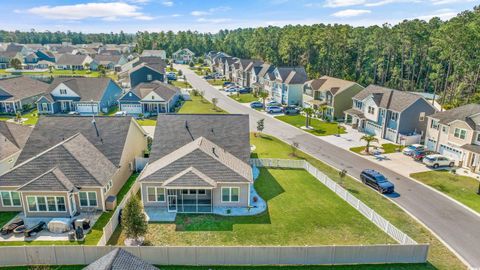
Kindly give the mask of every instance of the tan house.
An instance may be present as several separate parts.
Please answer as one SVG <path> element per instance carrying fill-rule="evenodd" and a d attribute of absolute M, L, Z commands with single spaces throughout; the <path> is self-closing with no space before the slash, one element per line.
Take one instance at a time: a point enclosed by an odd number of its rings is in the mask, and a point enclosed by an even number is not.
<path fill-rule="evenodd" d="M 339 119 L 343 119 L 344 115 L 344 112 L 352 107 L 352 98 L 357 94 L 364 89 L 364 87 L 355 82 L 345 80 L 327 76 L 323 76 L 318 79 L 316 79 L 305 82 L 304 87 L 304 94 L 312 97 L 313 99 L 304 100 L 304 106 L 319 109 L 324 106 L 325 117 L 330 120 Z"/>
<path fill-rule="evenodd" d="M 10 211 L 23 212 L 26 217 L 71 217 L 84 211 L 108 210 L 105 203 L 107 196 L 116 195 L 133 172 L 135 158 L 143 155 L 143 151 L 147 149 L 146 135 L 141 127 L 130 117 L 96 117 L 94 122 L 91 117 L 64 117 L 41 117 L 25 145 L 14 167 L 0 177 L 0 194 L 1 198 L 0 211 Z"/>
<path fill-rule="evenodd" d="M 166 212 L 197 213 L 215 213 L 216 209 L 227 208 L 248 208 L 251 200 L 251 187 L 253 183 L 252 169 L 249 163 L 250 153 L 249 130 L 249 120 L 247 115 L 166 115 L 158 116 L 156 131 L 149 162 L 139 177 L 141 188 L 142 199 L 144 206 L 162 209 Z"/>
<path fill-rule="evenodd" d="M 438 152 L 455 160 L 457 165 L 461 167 L 468 168 L 474 172 L 480 172 L 480 104 L 469 104 L 450 110 L 441 112 L 428 116 L 428 122 L 425 140 L 425 145 L 427 149 Z"/>
<path fill-rule="evenodd" d="M 0 175 L 4 173 L 13 167 L 20 153 L 32 131 L 32 127 L 17 124 L 4 121 L 0 121 Z"/>

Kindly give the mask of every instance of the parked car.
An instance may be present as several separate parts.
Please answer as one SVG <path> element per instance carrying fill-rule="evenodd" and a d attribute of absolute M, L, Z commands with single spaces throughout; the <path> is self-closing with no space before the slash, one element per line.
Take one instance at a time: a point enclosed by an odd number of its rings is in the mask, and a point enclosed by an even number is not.
<path fill-rule="evenodd" d="M 231 85 L 234 85 L 233 82 L 230 82 L 228 81 L 223 83 L 223 87 L 227 87 Z"/>
<path fill-rule="evenodd" d="M 214 78 L 214 77 L 210 75 L 207 75 L 203 77 L 205 80 L 209 80 Z"/>
<path fill-rule="evenodd" d="M 423 163 L 427 166 L 435 168 L 447 166 L 452 167 L 455 165 L 455 161 L 445 156 L 438 154 L 434 154 L 432 155 L 428 155 L 423 158 Z"/>
<path fill-rule="evenodd" d="M 251 92 L 251 88 L 247 87 L 243 88 L 241 88 L 237 91 L 241 94 L 251 93 L 249 92 Z"/>
<path fill-rule="evenodd" d="M 424 150 L 422 151 L 416 151 L 410 156 L 416 161 L 422 161 L 425 156 L 435 154 L 435 152 L 433 151 Z"/>
<path fill-rule="evenodd" d="M 381 194 L 387 193 L 389 194 L 394 192 L 394 184 L 388 181 L 388 179 L 383 175 L 381 173 L 371 169 L 366 169 L 361 172 L 360 177 L 361 181 L 365 184 L 370 186 L 378 190 Z"/>
<path fill-rule="evenodd" d="M 416 151 L 421 151 L 425 150 L 424 146 L 419 144 L 413 144 L 406 147 L 402 150 L 402 153 L 408 156 L 410 156 Z"/>
<path fill-rule="evenodd" d="M 263 108 L 263 103 L 259 101 L 253 101 L 255 102 L 251 102 L 250 105 L 251 108 Z"/>
<path fill-rule="evenodd" d="M 273 106 L 281 106 L 281 104 L 275 101 L 270 101 L 266 103 L 266 107 Z"/>
<path fill-rule="evenodd" d="M 233 88 L 229 88 L 225 90 L 225 92 L 230 93 L 234 93 L 238 91 L 240 89 L 236 87 L 231 87 Z"/>
<path fill-rule="evenodd" d="M 175 73 L 174 72 L 171 72 L 167 73 L 167 79 L 170 80 L 177 80 L 177 77 Z"/>
<path fill-rule="evenodd" d="M 279 106 L 270 106 L 266 108 L 266 111 L 271 114 L 274 113 L 279 113 L 283 112 L 283 108 Z"/>
<path fill-rule="evenodd" d="M 300 109 L 298 107 L 294 106 L 290 106 L 292 105 L 285 107 L 286 108 L 284 110 L 285 114 L 289 115 L 296 114 L 300 113 Z"/>

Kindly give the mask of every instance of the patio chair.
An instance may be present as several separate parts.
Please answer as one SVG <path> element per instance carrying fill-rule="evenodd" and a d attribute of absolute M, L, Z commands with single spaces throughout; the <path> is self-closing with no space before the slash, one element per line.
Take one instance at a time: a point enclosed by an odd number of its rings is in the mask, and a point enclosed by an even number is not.
<path fill-rule="evenodd" d="M 42 221 L 37 224 L 31 227 L 24 231 L 24 236 L 27 237 L 31 237 L 32 235 L 37 233 L 43 230 L 46 225 L 46 223 Z"/>
<path fill-rule="evenodd" d="M 9 223 L 3 226 L 1 230 L 0 229 L 0 234 L 2 235 L 6 235 L 12 232 L 18 227 L 24 225 L 24 223 L 23 219 L 17 218 L 16 218 Z"/>

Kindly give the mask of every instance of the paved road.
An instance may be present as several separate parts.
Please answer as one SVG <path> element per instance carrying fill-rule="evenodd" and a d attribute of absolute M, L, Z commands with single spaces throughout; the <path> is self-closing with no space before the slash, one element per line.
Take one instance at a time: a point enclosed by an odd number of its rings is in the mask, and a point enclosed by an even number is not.
<path fill-rule="evenodd" d="M 441 195 L 408 178 L 394 172 L 384 167 L 315 137 L 283 122 L 272 118 L 238 103 L 221 93 L 185 66 L 178 66 L 193 87 L 205 91 L 205 97 L 210 100 L 213 96 L 219 99 L 218 106 L 230 113 L 237 114 L 249 114 L 251 130 L 256 130 L 256 121 L 265 117 L 265 127 L 264 132 L 288 142 L 294 141 L 299 143 L 299 148 L 313 156 L 339 169 L 346 169 L 351 175 L 358 176 L 363 168 L 371 168 L 382 172 L 395 184 L 396 190 L 401 196 L 392 199 L 421 221 L 433 231 L 444 241 L 449 245 L 472 267 L 480 267 L 480 217 L 476 215 Z"/>

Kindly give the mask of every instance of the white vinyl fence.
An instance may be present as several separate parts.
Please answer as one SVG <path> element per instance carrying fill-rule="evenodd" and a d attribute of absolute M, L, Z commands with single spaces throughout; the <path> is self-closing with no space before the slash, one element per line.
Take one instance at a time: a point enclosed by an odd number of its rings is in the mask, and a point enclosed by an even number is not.
<path fill-rule="evenodd" d="M 257 167 L 293 168 L 299 168 L 304 169 L 344 200 L 357 210 L 364 216 L 371 221 L 400 244 L 417 244 L 414 240 L 393 225 L 387 220 L 378 214 L 373 210 L 342 187 L 308 162 L 303 160 L 293 160 L 271 159 L 251 159 L 251 164 Z"/>
<path fill-rule="evenodd" d="M 281 247 L 267 246 L 263 247 L 245 246 L 220 247 L 216 246 L 188 247 L 150 247 L 146 246 L 134 247 L 121 247 L 152 264 L 159 265 L 320 265 L 353 264 L 417 263 L 422 263 L 426 261 L 428 250 L 428 245 L 370 245 L 368 246 L 295 246 Z M 104 255 L 116 247 L 109 246 L 13 246 L 11 247 L 0 247 L 1 260 L 0 266 L 35 265 L 87 265 Z"/>

